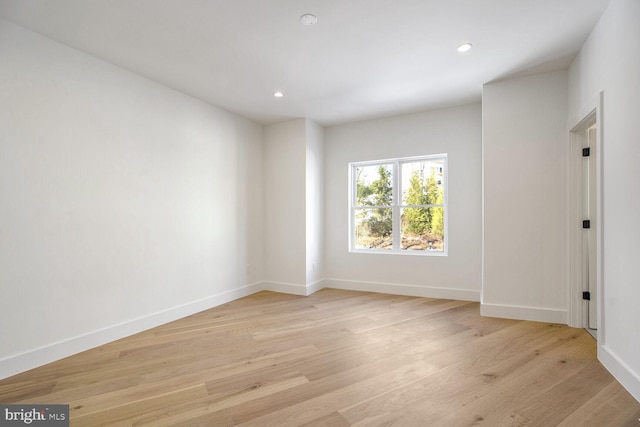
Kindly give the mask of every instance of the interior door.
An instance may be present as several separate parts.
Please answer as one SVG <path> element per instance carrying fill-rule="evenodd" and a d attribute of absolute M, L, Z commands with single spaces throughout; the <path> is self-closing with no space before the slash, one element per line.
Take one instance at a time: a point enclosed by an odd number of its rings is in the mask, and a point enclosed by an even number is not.
<path fill-rule="evenodd" d="M 586 147 L 589 151 L 589 155 L 584 157 L 584 172 L 583 176 L 584 202 L 584 218 L 589 221 L 589 227 L 584 229 L 585 236 L 583 248 L 585 253 L 583 258 L 585 265 L 586 288 L 589 292 L 587 325 L 589 329 L 598 329 L 597 319 L 598 295 L 597 289 L 596 234 L 596 158 L 597 136 L 597 127 L 595 125 L 586 130 L 587 134 L 585 139 Z"/>

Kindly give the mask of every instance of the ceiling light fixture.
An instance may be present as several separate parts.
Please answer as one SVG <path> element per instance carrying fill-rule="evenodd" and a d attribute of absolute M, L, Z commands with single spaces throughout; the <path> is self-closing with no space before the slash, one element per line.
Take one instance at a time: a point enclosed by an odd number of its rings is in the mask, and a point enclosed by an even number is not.
<path fill-rule="evenodd" d="M 472 47 L 473 45 L 470 43 L 463 43 L 457 47 L 457 51 L 460 52 L 465 52 L 469 51 Z"/>
<path fill-rule="evenodd" d="M 300 17 L 300 21 L 302 25 L 307 26 L 311 26 L 315 25 L 318 21 L 317 17 L 315 15 L 311 14 L 304 14 Z"/>
<path fill-rule="evenodd" d="M 277 91 L 273 93 L 273 96 L 277 98 L 282 98 L 284 95 L 281 91 Z"/>

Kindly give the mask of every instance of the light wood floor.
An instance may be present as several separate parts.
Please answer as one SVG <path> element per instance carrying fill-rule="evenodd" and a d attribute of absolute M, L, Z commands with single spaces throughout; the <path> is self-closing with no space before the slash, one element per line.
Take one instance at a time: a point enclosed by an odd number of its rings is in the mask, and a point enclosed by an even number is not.
<path fill-rule="evenodd" d="M 115 425 L 190 426 L 346 426 L 350 425 L 447 426 L 640 426 L 640 406 L 597 361 L 595 340 L 585 331 L 558 325 L 480 317 L 478 303 L 324 289 L 307 298 L 265 291 L 1 381 L 0 398 L 1 403 L 70 403 L 71 426 Z"/>

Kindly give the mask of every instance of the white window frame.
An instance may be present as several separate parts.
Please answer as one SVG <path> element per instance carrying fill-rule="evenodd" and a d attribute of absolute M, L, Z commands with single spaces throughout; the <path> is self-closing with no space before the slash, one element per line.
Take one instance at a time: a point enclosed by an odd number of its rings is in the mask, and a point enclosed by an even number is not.
<path fill-rule="evenodd" d="M 349 252 L 357 253 L 421 256 L 448 256 L 448 228 L 448 153 L 439 154 L 368 161 L 353 162 L 349 164 Z M 392 164 L 392 203 L 390 207 L 392 211 L 392 249 L 378 249 L 356 248 L 354 243 L 355 237 L 355 211 L 363 206 L 356 206 L 356 171 L 357 167 Z M 444 242 L 442 251 L 428 250 L 401 250 L 401 210 L 407 207 L 442 207 L 444 211 Z M 443 203 L 426 205 L 402 205 L 401 185 L 402 181 L 402 164 L 431 160 L 443 160 Z"/>

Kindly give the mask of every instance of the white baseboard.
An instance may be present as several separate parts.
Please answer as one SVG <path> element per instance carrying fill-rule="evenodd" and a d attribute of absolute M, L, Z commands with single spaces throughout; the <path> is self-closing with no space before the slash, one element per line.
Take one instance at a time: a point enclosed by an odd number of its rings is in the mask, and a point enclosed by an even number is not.
<path fill-rule="evenodd" d="M 115 325 L 87 334 L 75 337 L 0 360 L 0 379 L 2 379 L 46 364 L 125 337 L 220 305 L 257 292 L 263 289 L 262 283 L 257 283 L 227 291 L 175 307 Z"/>
<path fill-rule="evenodd" d="M 307 291 L 306 295 L 310 295 L 326 287 L 326 283 L 324 279 L 306 285 L 306 291 Z"/>
<path fill-rule="evenodd" d="M 482 303 L 480 308 L 480 312 L 482 316 L 503 318 L 534 321 L 554 323 L 564 324 L 568 324 L 568 314 L 567 310 L 553 309 L 532 307 L 512 306 L 493 304 L 486 304 Z"/>
<path fill-rule="evenodd" d="M 634 398 L 640 402 L 640 374 L 635 372 L 615 355 L 606 345 L 602 346 L 598 345 L 598 359 L 615 378 Z"/>
<path fill-rule="evenodd" d="M 319 290 L 325 287 L 324 284 L 324 280 L 321 280 L 308 285 L 286 283 L 280 282 L 266 281 L 262 282 L 263 290 L 292 294 L 297 295 L 306 296 L 310 295 Z"/>
<path fill-rule="evenodd" d="M 325 279 L 323 287 L 358 291 L 375 292 L 389 294 L 411 296 L 434 298 L 458 300 L 480 302 L 480 291 L 423 286 L 400 284 L 380 283 L 346 280 L 332 279 Z"/>

